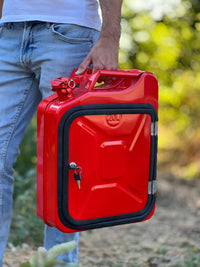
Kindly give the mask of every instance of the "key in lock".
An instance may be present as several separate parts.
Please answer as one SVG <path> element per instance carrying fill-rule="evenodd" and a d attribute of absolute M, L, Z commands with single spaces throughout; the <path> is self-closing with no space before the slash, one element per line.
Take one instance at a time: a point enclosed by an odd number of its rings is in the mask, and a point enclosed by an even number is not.
<path fill-rule="evenodd" d="M 79 189 L 81 189 L 80 183 L 81 177 L 82 168 L 79 166 L 77 166 L 75 162 L 71 162 L 69 165 L 69 169 L 73 170 L 74 172 L 74 178 L 77 183 Z"/>

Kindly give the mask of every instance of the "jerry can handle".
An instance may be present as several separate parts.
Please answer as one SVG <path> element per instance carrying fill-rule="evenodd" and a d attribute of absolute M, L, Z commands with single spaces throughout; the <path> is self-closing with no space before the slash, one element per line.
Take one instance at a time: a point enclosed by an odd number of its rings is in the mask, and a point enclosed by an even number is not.
<path fill-rule="evenodd" d="M 73 94 L 72 92 L 79 83 L 83 87 L 87 88 L 87 91 L 91 91 L 95 88 L 95 84 L 99 81 L 101 77 L 120 78 L 129 78 L 136 79 L 144 72 L 136 69 L 128 70 L 130 71 L 122 70 L 113 71 L 111 70 L 99 70 L 93 73 L 91 69 L 87 69 L 83 74 L 77 75 L 76 74 L 77 69 L 74 69 L 70 77 L 61 77 L 57 78 L 53 81 L 50 81 L 52 85 L 52 90 L 57 92 L 59 99 L 64 101 L 70 98 L 73 98 Z"/>
<path fill-rule="evenodd" d="M 126 78 L 136 78 L 144 71 L 137 70 L 135 69 L 127 71 L 123 70 L 111 71 L 113 70 L 99 70 L 93 73 L 91 73 L 91 69 L 87 69 L 82 75 L 80 75 L 82 77 L 86 76 L 89 82 L 88 91 L 92 91 L 94 88 L 96 83 L 100 78 L 101 77 Z M 73 72 L 74 75 L 75 73 L 77 69 L 76 68 Z M 77 77 L 79 76 L 79 75 L 74 76 Z"/>

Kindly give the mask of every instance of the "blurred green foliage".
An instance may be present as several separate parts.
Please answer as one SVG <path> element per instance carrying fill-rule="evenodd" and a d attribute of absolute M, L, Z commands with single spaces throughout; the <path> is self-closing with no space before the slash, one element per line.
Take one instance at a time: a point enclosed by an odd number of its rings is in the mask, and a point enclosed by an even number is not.
<path fill-rule="evenodd" d="M 155 21 L 148 12 L 135 13 L 130 7 L 132 2 L 127 0 L 127 4 L 123 6 L 122 31 L 120 58 L 120 67 L 125 69 L 136 68 L 152 72 L 157 76 L 159 83 L 159 158 L 158 156 L 159 170 L 166 172 L 175 177 L 186 179 L 190 179 L 199 177 L 200 171 L 200 128 L 198 127 L 200 123 L 200 2 L 196 0 L 182 1 L 174 11 L 162 17 L 161 21 Z"/>
<path fill-rule="evenodd" d="M 122 12 L 122 34 L 121 38 L 119 60 L 121 69 L 127 69 L 136 68 L 152 72 L 157 76 L 159 83 L 159 151 L 158 162 L 160 172 L 164 172 L 176 177 L 186 179 L 190 179 L 199 177 L 200 171 L 200 126 L 200 78 L 200 2 L 196 0 L 183 0 L 173 12 L 164 15 L 161 20 L 157 21 L 151 17 L 150 13 L 145 11 L 137 13 L 132 10 L 129 0 L 124 0 Z M 20 147 L 21 153 L 16 163 L 13 222 L 12 226 L 14 235 L 11 235 L 11 241 L 17 243 L 34 241 L 39 244 L 42 240 L 43 230 L 42 222 L 36 216 L 36 177 L 35 173 L 36 155 L 36 118 L 35 116 Z"/>
<path fill-rule="evenodd" d="M 32 121 L 27 130 L 27 132 L 20 146 L 20 155 L 15 165 L 15 171 L 14 175 L 15 181 L 14 187 L 13 204 L 13 216 L 12 220 L 11 231 L 9 241 L 16 245 L 20 244 L 24 242 L 33 244 L 38 246 L 42 244 L 43 237 L 44 225 L 42 221 L 37 217 L 36 212 L 36 147 L 36 115 Z"/>

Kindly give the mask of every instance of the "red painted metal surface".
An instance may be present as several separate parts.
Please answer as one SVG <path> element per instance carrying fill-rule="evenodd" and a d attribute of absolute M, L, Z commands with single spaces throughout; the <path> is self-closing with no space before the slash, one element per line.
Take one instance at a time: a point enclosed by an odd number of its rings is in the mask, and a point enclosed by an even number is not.
<path fill-rule="evenodd" d="M 73 170 L 68 169 L 68 187 L 65 191 L 68 195 L 68 208 L 69 214 L 74 220 L 79 221 L 109 217 L 137 212 L 143 209 L 147 203 L 150 166 L 151 134 L 151 116 L 147 114 L 107 114 L 105 115 L 87 115 L 76 118 L 70 125 L 68 147 L 62 148 L 68 151 L 70 161 L 65 163 L 75 162 L 81 169 L 81 188 L 79 189 L 75 180 Z M 52 88 L 57 92 L 41 102 L 38 109 L 37 152 L 37 213 L 48 225 L 56 227 L 64 232 L 71 232 L 76 231 L 64 225 L 60 219 L 58 209 L 58 159 L 59 125 L 62 118 L 67 111 L 76 106 L 83 105 L 122 103 L 147 103 L 158 109 L 158 86 L 156 78 L 153 74 L 136 70 L 128 71 L 98 71 L 93 74 L 89 71 L 79 76 L 75 76 L 75 70 L 69 78 L 59 78 L 52 82 Z M 106 80 L 104 84 L 95 87 L 96 81 Z M 153 212 L 146 219 L 152 216 Z"/>
<path fill-rule="evenodd" d="M 77 118 L 72 124 L 70 129 L 69 146 L 69 162 L 76 162 L 78 166 L 82 167 L 81 191 L 79 190 L 73 178 L 73 171 L 70 171 L 69 182 L 69 211 L 72 217 L 78 220 L 81 220 L 125 214 L 138 211 L 144 208 L 147 201 L 147 195 L 145 190 L 148 186 L 150 149 L 150 136 L 149 132 L 151 120 L 149 115 L 126 114 L 121 116 L 119 120 L 113 115 L 108 115 L 86 116 Z M 120 124 L 114 125 L 109 123 L 114 121 Z M 109 117 L 113 116 L 112 121 Z M 135 169 L 134 166 L 140 166 Z"/>

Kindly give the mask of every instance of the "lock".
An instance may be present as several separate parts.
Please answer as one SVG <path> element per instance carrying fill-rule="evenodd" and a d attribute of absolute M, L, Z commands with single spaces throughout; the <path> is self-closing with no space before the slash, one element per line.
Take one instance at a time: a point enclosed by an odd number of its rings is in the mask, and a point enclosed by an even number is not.
<path fill-rule="evenodd" d="M 79 189 L 81 189 L 80 184 L 81 176 L 82 168 L 78 166 L 77 166 L 75 162 L 71 162 L 69 165 L 69 169 L 73 170 L 74 172 L 74 178 L 77 183 Z"/>
<path fill-rule="evenodd" d="M 72 170 L 76 170 L 80 168 L 80 167 L 77 166 L 75 162 L 71 162 L 69 165 L 69 168 Z"/>

